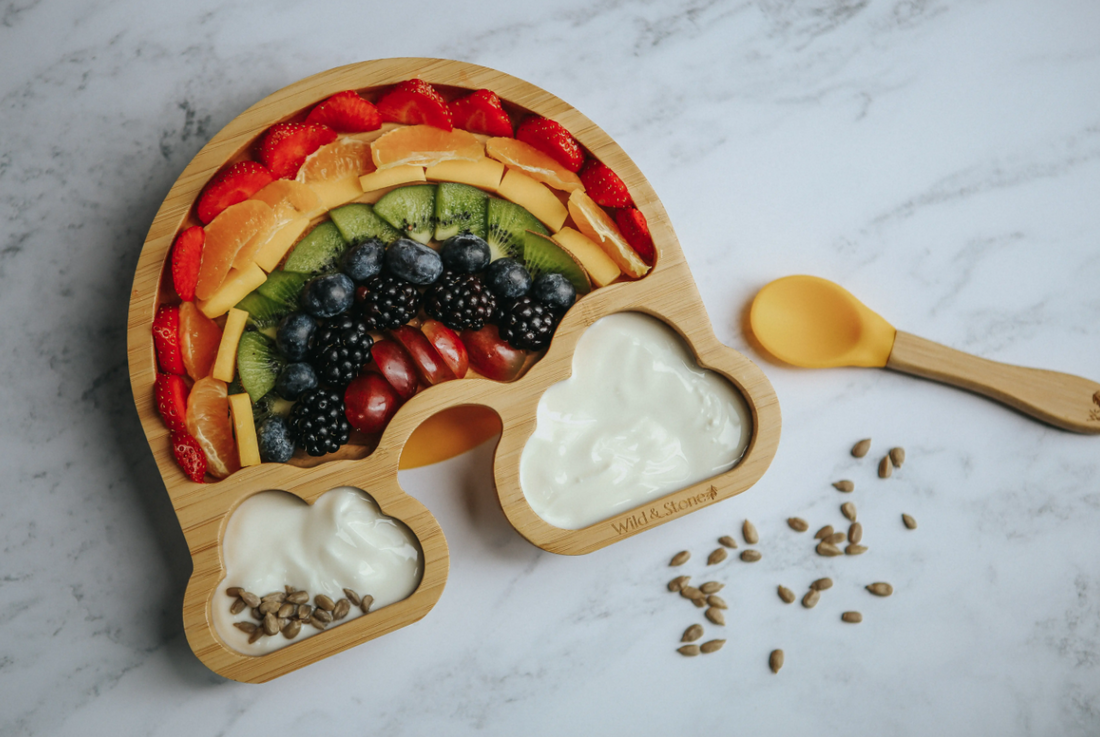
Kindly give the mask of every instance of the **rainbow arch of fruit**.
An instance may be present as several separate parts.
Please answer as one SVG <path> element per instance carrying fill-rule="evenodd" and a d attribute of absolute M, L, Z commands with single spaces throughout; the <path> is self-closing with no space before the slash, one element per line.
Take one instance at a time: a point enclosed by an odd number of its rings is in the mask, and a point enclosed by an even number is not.
<path fill-rule="evenodd" d="M 449 100 L 428 83 L 414 79 L 365 95 L 353 90 L 337 93 L 292 120 L 274 125 L 259 137 L 250 158 L 228 164 L 210 180 L 195 203 L 192 223 L 176 235 L 152 332 L 158 368 L 154 391 L 157 408 L 169 431 L 174 456 L 186 476 L 196 482 L 223 478 L 245 466 L 303 456 L 299 431 L 307 424 L 275 387 L 287 364 L 278 326 L 303 309 L 302 290 L 336 282 L 351 250 L 373 248 L 385 255 L 423 243 L 422 255 L 448 250 L 452 242 L 484 239 L 492 261 L 511 258 L 536 278 L 562 286 L 561 275 L 578 298 L 612 282 L 642 278 L 659 258 L 644 219 L 619 176 L 587 153 L 560 123 L 505 106 L 492 90 L 460 91 Z M 310 398 L 325 405 L 322 414 L 360 434 L 341 442 L 374 443 L 402 402 L 427 386 L 473 374 L 500 381 L 513 381 L 540 356 L 545 345 L 528 346 L 494 323 L 522 310 L 528 316 L 537 297 L 508 294 L 485 325 L 448 325 L 423 313 L 381 331 L 372 323 L 365 358 L 347 387 L 317 387 L 340 404 Z M 542 305 L 552 331 L 569 305 Z M 370 282 L 356 284 L 356 301 L 371 300 Z M 479 271 L 463 283 L 485 278 Z"/>

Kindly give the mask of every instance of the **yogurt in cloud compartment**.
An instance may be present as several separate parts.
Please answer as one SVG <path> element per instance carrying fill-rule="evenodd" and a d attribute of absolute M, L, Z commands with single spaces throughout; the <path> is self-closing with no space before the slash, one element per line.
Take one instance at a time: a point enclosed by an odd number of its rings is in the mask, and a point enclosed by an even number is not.
<path fill-rule="evenodd" d="M 418 587 L 423 571 L 423 558 L 417 539 L 402 522 L 383 515 L 374 500 L 362 490 L 345 486 L 325 493 L 311 506 L 291 494 L 280 491 L 264 491 L 245 500 L 230 517 L 222 543 L 226 574 L 213 597 L 212 612 L 216 632 L 227 645 L 243 654 L 262 655 L 321 632 L 305 621 L 296 637 L 289 640 L 280 633 L 248 643 L 249 635 L 233 626 L 242 621 L 258 624 L 247 609 L 236 615 L 230 614 L 231 598 L 225 595 L 226 588 L 238 586 L 260 597 L 273 592 L 282 592 L 287 584 L 309 593 L 311 606 L 317 594 L 323 594 L 335 601 L 345 597 L 344 587 L 374 598 L 371 611 L 407 598 Z M 328 625 L 333 628 L 363 614 L 354 605 L 346 618 Z"/>
<path fill-rule="evenodd" d="M 524 448 L 520 464 L 520 486 L 533 511 L 546 522 L 562 529 L 581 529 L 728 470 L 742 458 L 751 436 L 751 414 L 743 397 L 725 377 L 700 367 L 680 336 L 662 321 L 640 313 L 626 312 L 603 317 L 582 335 L 573 358 L 572 377 L 549 388 L 538 403 L 535 431 Z"/>

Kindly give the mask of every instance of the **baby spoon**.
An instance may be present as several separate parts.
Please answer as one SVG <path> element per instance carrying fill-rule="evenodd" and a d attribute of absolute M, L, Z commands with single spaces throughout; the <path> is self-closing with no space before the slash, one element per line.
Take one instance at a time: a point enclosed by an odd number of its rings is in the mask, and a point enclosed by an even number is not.
<path fill-rule="evenodd" d="M 818 277 L 799 275 L 777 279 L 761 289 L 750 307 L 749 321 L 752 332 L 766 350 L 780 360 L 800 367 L 815 368 L 849 366 L 884 367 L 967 389 L 992 398 L 1053 425 L 1076 432 L 1100 434 L 1100 384 L 1069 374 L 1040 369 L 1020 367 L 980 358 L 898 330 L 839 285 Z"/>

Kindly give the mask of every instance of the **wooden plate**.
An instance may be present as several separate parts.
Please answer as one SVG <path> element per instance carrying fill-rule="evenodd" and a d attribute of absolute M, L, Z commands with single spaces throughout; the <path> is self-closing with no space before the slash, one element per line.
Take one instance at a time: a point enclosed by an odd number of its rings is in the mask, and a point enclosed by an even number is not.
<path fill-rule="evenodd" d="M 457 61 L 408 58 L 365 62 L 334 69 L 297 82 L 261 100 L 232 121 L 201 150 L 178 178 L 156 215 L 139 258 L 130 302 L 128 348 L 131 383 L 142 424 L 187 541 L 194 566 L 184 599 L 185 632 L 193 651 L 208 667 L 226 677 L 247 682 L 263 682 L 413 622 L 426 615 L 440 597 L 448 572 L 448 547 L 436 520 L 424 506 L 403 492 L 396 481 L 403 448 L 420 425 L 443 410 L 461 406 L 486 406 L 499 416 L 502 432 L 493 465 L 499 502 L 512 525 L 533 544 L 555 553 L 583 554 L 743 492 L 762 476 L 775 454 L 780 433 L 780 413 L 776 395 L 763 373 L 747 358 L 717 341 L 687 264 L 664 209 L 641 172 L 611 138 L 577 110 L 541 89 L 495 70 Z M 442 87 L 445 94 L 485 88 L 495 91 L 513 111 L 527 111 L 559 121 L 593 155 L 619 173 L 648 221 L 659 256 L 651 273 L 639 281 L 618 283 L 593 291 L 566 314 L 547 353 L 520 379 L 507 385 L 483 379 L 454 380 L 420 392 L 400 409 L 377 444 L 345 458 L 312 465 L 268 464 L 246 468 L 217 483 L 197 484 L 187 480 L 172 458 L 168 431 L 155 409 L 153 386 L 157 371 L 150 324 L 162 299 L 161 279 L 174 237 L 189 220 L 194 203 L 206 181 L 226 163 L 243 157 L 268 126 L 294 117 L 335 92 L 354 88 L 364 93 L 414 77 Z M 530 509 L 519 485 L 519 462 L 523 447 L 534 430 L 536 404 L 546 388 L 570 376 L 572 354 L 583 331 L 600 317 L 623 311 L 647 312 L 668 324 L 684 338 L 702 366 L 727 377 L 745 396 L 753 419 L 752 438 L 742 461 L 728 472 L 580 530 L 563 530 L 547 524 Z M 421 543 L 424 569 L 420 585 L 410 597 L 263 656 L 243 655 L 225 645 L 214 631 L 210 608 L 224 576 L 221 542 L 229 516 L 246 497 L 263 490 L 282 489 L 312 504 L 326 491 L 346 484 L 367 490 L 384 513 L 405 523 Z"/>

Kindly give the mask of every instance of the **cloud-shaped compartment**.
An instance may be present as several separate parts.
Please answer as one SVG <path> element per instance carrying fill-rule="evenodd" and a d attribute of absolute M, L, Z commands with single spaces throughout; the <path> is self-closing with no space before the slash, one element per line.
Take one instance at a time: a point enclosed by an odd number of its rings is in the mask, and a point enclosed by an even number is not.
<path fill-rule="evenodd" d="M 562 529 L 580 529 L 728 470 L 742 457 L 751 435 L 751 417 L 744 398 L 730 382 L 714 372 L 700 368 L 679 335 L 662 322 L 650 316 L 629 312 L 603 317 L 582 334 L 573 358 L 572 377 L 549 388 L 538 403 L 536 428 L 521 455 L 520 480 L 523 493 L 534 512 L 545 521 Z"/>
<path fill-rule="evenodd" d="M 374 500 L 363 491 L 352 487 L 339 487 L 324 494 L 311 506 L 284 491 L 265 491 L 249 497 L 235 510 L 228 523 L 222 543 L 226 574 L 212 601 L 215 630 L 226 644 L 239 652 L 252 655 L 265 654 L 320 632 L 306 621 L 293 640 L 279 634 L 263 637 L 249 645 L 249 635 L 234 626 L 235 621 L 258 624 L 247 607 L 235 616 L 229 612 L 234 600 L 224 594 L 226 588 L 238 586 L 261 597 L 274 592 L 283 592 L 286 584 L 309 593 L 311 607 L 317 594 L 323 594 L 335 601 L 345 597 L 344 587 L 375 598 L 371 611 L 406 598 L 418 587 L 423 570 L 422 555 L 417 539 L 402 522 L 383 515 Z M 344 622 L 362 615 L 361 610 L 353 606 Z"/>

